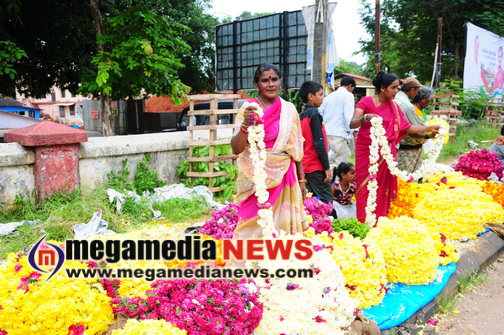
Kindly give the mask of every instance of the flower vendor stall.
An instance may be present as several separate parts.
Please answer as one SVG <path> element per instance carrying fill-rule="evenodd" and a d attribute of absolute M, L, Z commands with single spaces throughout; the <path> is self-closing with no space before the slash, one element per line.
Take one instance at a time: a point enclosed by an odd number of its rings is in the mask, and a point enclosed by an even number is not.
<path fill-rule="evenodd" d="M 485 230 L 483 225 L 488 222 L 504 223 L 504 185 L 484 180 L 483 175 L 493 173 L 499 176 L 499 170 L 492 167 L 493 157 L 484 151 L 473 154 L 461 162 L 457 172 L 435 163 L 446 137 L 446 128 L 442 129 L 420 170 L 410 175 L 398 170 L 383 135 L 380 118 L 373 118 L 370 178 L 365 224 L 350 220 L 336 221 L 329 217 L 330 207 L 314 198 L 307 197 L 304 204 L 310 228 L 301 233 L 290 235 L 276 229 L 265 185 L 263 131 L 260 111 L 257 118 L 249 128 L 249 139 L 254 167 L 254 181 L 259 204 L 258 209 L 263 235 L 276 240 L 288 241 L 307 240 L 311 242 L 312 257 L 307 260 L 290 259 L 278 260 L 246 260 L 246 267 L 250 269 L 311 269 L 314 275 L 310 278 L 295 277 L 217 278 L 158 278 L 150 281 L 144 278 L 69 278 L 62 269 L 48 281 L 49 273 L 36 272 L 28 262 L 29 247 L 0 263 L 0 335 L 51 334 L 89 335 L 166 334 L 182 335 L 221 334 L 287 334 L 292 335 L 345 334 L 357 314 L 362 314 L 377 322 L 381 329 L 388 329 L 403 322 L 439 294 L 456 268 L 460 256 L 452 242 L 462 237 L 474 239 Z M 224 239 L 231 239 L 238 220 L 238 204 L 229 202 L 194 232 L 203 241 L 214 241 L 218 247 L 218 258 L 213 260 L 120 261 L 112 264 L 102 261 L 66 261 L 63 269 L 150 269 L 154 271 L 169 269 L 194 269 L 204 264 L 211 269 L 227 267 L 221 252 Z M 378 158 L 381 153 L 393 174 L 399 177 L 398 199 L 392 203 L 388 217 L 375 218 L 373 212 L 378 184 L 372 177 L 376 174 Z M 189 224 L 165 224 L 160 221 L 147 228 L 125 234 L 94 237 L 98 240 L 181 240 Z M 116 322 L 118 314 L 128 318 L 124 325 Z"/>

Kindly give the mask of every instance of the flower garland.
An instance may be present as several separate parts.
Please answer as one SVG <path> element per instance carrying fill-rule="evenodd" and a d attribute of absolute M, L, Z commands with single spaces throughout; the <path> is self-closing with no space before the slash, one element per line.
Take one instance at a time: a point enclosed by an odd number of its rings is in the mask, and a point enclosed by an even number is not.
<path fill-rule="evenodd" d="M 425 285 L 436 279 L 436 272 L 439 261 L 433 238 L 427 228 L 416 220 L 408 217 L 401 217 L 391 220 L 385 217 L 380 217 L 376 227 L 370 230 L 366 239 L 372 243 L 380 247 L 384 256 L 387 268 L 387 278 L 390 283 L 396 283 L 400 282 L 406 285 Z"/>
<path fill-rule="evenodd" d="M 339 265 L 343 274 L 345 281 L 345 285 L 350 297 L 359 303 L 358 309 L 367 308 L 378 304 L 382 301 L 387 289 L 386 266 L 382 251 L 378 246 L 366 240 L 355 238 L 346 231 L 338 233 L 326 234 L 315 234 L 314 229 L 310 227 L 303 235 L 320 241 L 316 247 L 324 247 L 330 251 L 334 261 Z"/>
<path fill-rule="evenodd" d="M 249 103 L 245 103 L 243 108 L 251 107 L 255 107 L 256 111 L 249 120 L 248 133 L 248 139 L 250 155 L 253 165 L 253 181 L 255 185 L 255 194 L 258 199 L 258 213 L 259 217 L 258 224 L 263 228 L 262 231 L 264 237 L 273 236 L 277 236 L 278 232 L 274 225 L 273 214 L 271 207 L 271 204 L 268 203 L 269 195 L 266 184 L 267 174 L 265 171 L 265 166 L 267 157 L 264 140 L 265 135 L 263 118 L 264 112 L 262 108 L 256 102 L 251 102 Z"/>
<path fill-rule="evenodd" d="M 384 158 L 392 175 L 396 176 L 403 180 L 407 180 L 411 181 L 437 173 L 435 162 L 441 151 L 445 136 L 448 131 L 445 125 L 441 125 L 440 129 L 434 140 L 434 147 L 428 153 L 427 159 L 423 161 L 421 167 L 416 171 L 410 174 L 404 171 L 399 170 L 392 154 L 383 126 L 383 119 L 380 117 L 375 117 L 371 119 L 371 130 L 370 134 L 371 140 L 370 152 L 369 180 L 367 185 L 369 192 L 366 207 L 366 223 L 369 225 L 375 225 L 376 221 L 376 216 L 374 213 L 376 206 L 377 193 L 378 183 L 377 178 L 379 154 Z"/>
<path fill-rule="evenodd" d="M 311 268 L 314 274 L 312 278 L 299 277 L 295 278 L 279 277 L 255 280 L 260 289 L 260 301 L 264 303 L 264 310 L 261 322 L 255 331 L 255 335 L 272 334 L 278 334 L 295 335 L 344 334 L 344 330 L 354 319 L 354 313 L 356 312 L 357 302 L 350 298 L 344 287 L 344 279 L 339 267 L 333 260 L 329 250 L 322 249 L 313 253 L 312 258 L 306 261 L 301 261 L 293 259 L 283 261 L 277 260 L 268 260 L 256 262 L 248 262 L 247 266 L 256 266 L 269 269 L 272 274 L 277 269 L 303 270 Z M 287 239 L 307 239 L 300 234 L 280 237 Z M 294 309 L 293 302 L 297 302 Z M 312 244 L 317 244 L 314 240 Z"/>

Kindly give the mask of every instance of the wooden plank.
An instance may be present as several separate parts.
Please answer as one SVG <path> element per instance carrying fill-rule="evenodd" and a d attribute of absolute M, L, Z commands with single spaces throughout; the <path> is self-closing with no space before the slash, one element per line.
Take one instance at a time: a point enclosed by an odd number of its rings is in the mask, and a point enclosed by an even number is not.
<path fill-rule="evenodd" d="M 226 176 L 229 174 L 225 171 L 221 171 L 217 172 L 187 172 L 186 176 L 191 177 L 206 177 L 206 178 L 222 176 Z"/>
<path fill-rule="evenodd" d="M 239 99 L 242 97 L 238 94 L 198 94 L 196 95 L 190 95 L 186 98 L 190 101 L 199 100 L 206 100 L 208 101 L 213 99 L 222 100 L 230 100 Z"/>
<path fill-rule="evenodd" d="M 230 139 L 227 139 L 223 140 L 217 140 L 213 141 L 203 140 L 193 140 L 188 142 L 188 145 L 191 146 L 200 146 L 213 145 L 230 144 Z"/>
<path fill-rule="evenodd" d="M 222 155 L 224 156 L 205 157 L 187 157 L 188 161 L 192 162 L 196 162 L 217 161 L 227 160 L 234 159 L 238 158 L 238 155 Z"/>
<path fill-rule="evenodd" d="M 237 124 L 222 124 L 220 125 L 207 125 L 189 126 L 188 125 L 187 130 L 210 130 L 223 129 L 236 128 L 240 126 Z"/>
<path fill-rule="evenodd" d="M 219 109 L 211 110 L 213 109 L 210 109 L 206 110 L 191 110 L 187 112 L 187 115 L 191 116 L 194 115 L 214 115 L 231 114 L 235 114 L 239 111 L 236 109 Z"/>
<path fill-rule="evenodd" d="M 198 94 L 194 95 L 189 95 L 187 98 L 187 100 L 191 101 L 198 100 L 206 100 L 208 101 L 214 99 L 214 98 L 224 96 L 224 94 Z"/>

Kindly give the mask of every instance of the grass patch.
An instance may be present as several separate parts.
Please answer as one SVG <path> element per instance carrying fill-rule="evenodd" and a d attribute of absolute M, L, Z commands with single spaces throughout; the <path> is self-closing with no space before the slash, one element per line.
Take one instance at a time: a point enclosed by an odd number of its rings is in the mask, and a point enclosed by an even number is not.
<path fill-rule="evenodd" d="M 170 221 L 175 223 L 182 222 L 193 222 L 206 220 L 210 218 L 210 214 L 205 214 L 210 208 L 204 200 L 198 198 L 190 199 L 174 198 L 162 203 L 153 204 L 153 209 L 161 211 L 161 216 Z"/>
<path fill-rule="evenodd" d="M 456 302 L 457 304 L 458 295 L 450 296 L 452 295 L 445 295 L 441 296 L 435 297 L 438 310 L 442 313 L 445 314 L 449 313 L 455 310 Z"/>
<path fill-rule="evenodd" d="M 469 146 L 468 141 L 472 140 L 478 144 L 478 148 L 490 148 L 492 143 L 481 143 L 482 140 L 493 140 L 500 136 L 500 128 L 485 121 L 478 121 L 469 125 L 458 125 L 456 135 L 453 140 L 443 146 L 442 150 L 438 159 L 439 163 L 453 158 L 457 158 L 472 150 Z"/>
<path fill-rule="evenodd" d="M 459 282 L 458 281 L 459 288 L 459 292 L 464 293 L 465 293 L 473 289 L 481 284 L 486 281 L 487 277 L 487 274 L 483 272 L 479 272 L 477 271 L 472 273 L 468 276 L 464 278 L 461 278 Z"/>
<path fill-rule="evenodd" d="M 145 197 L 139 202 L 130 197 L 123 205 L 121 213 L 117 212 L 114 205 L 109 202 L 105 188 L 93 190 L 90 194 L 82 194 L 79 190 L 71 194 L 56 193 L 48 200 L 39 204 L 33 199 L 17 199 L 14 205 L 6 211 L 0 211 L 0 223 L 23 221 L 33 221 L 30 223 L 26 223 L 16 229 L 15 234 L 0 237 L 0 260 L 5 258 L 10 253 L 20 251 L 25 247 L 34 243 L 44 235 L 50 240 L 62 241 L 73 237 L 73 226 L 79 223 L 88 223 L 94 212 L 102 210 L 102 218 L 109 223 L 108 228 L 118 233 L 124 233 L 148 226 L 153 219 L 153 213 L 148 207 Z M 169 222 L 192 222 L 203 221 L 211 217 L 206 213 L 210 208 L 203 199 L 171 199 L 165 202 L 154 204 L 152 209 L 160 211 L 162 216 Z"/>

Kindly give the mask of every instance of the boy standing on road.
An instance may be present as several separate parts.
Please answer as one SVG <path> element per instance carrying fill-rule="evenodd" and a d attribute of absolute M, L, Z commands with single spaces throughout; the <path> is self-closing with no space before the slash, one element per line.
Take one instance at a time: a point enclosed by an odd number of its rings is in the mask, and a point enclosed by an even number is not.
<path fill-rule="evenodd" d="M 320 113 L 323 117 L 328 133 L 329 148 L 331 152 L 329 159 L 331 169 L 338 167 L 341 162 L 348 162 L 351 152 L 350 143 L 355 131 L 350 129 L 349 125 L 355 109 L 355 99 L 353 93 L 356 86 L 356 80 L 349 76 L 344 76 L 341 81 L 340 86 L 337 90 L 328 95 L 324 101 L 320 109 Z"/>
<path fill-rule="evenodd" d="M 328 152 L 328 145 L 326 133 L 322 117 L 318 111 L 318 107 L 320 107 L 324 99 L 323 88 L 321 84 L 313 81 L 307 81 L 302 84 L 300 88 L 300 96 L 304 103 L 306 103 L 306 107 L 300 115 L 301 126 L 304 139 L 304 154 L 302 162 L 307 184 L 308 191 L 325 203 L 332 203 L 332 196 L 330 183 L 331 173 L 329 165 Z"/>

